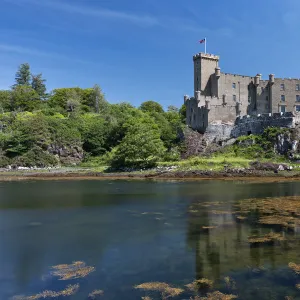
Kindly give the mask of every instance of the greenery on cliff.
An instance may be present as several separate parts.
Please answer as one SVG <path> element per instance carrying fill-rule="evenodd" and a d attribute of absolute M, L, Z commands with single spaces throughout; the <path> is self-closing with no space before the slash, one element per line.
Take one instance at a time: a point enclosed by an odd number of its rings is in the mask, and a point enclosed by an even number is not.
<path fill-rule="evenodd" d="M 41 73 L 35 75 L 31 73 L 29 64 L 21 64 L 15 76 L 15 81 L 10 90 L 0 90 L 0 167 L 5 167 L 9 165 L 29 167 L 35 166 L 40 167 L 64 165 L 68 166 L 77 165 L 89 167 L 106 166 L 112 169 L 137 168 L 145 168 L 157 165 L 165 166 L 172 165 L 184 169 L 207 169 L 220 170 L 227 166 L 232 167 L 247 167 L 253 161 L 281 161 L 290 156 L 291 140 L 299 140 L 299 136 L 292 137 L 293 133 L 289 130 L 280 128 L 268 128 L 261 136 L 253 136 L 241 137 L 232 145 L 224 147 L 214 143 L 208 146 L 202 135 L 194 131 L 188 130 L 185 125 L 185 119 L 186 109 L 184 105 L 179 109 L 173 106 L 168 107 L 166 112 L 159 103 L 152 101 L 145 101 L 138 109 L 127 103 L 111 104 L 107 102 L 101 88 L 97 85 L 91 88 L 59 88 L 47 93 L 46 82 Z M 278 136 L 282 136 L 282 142 L 278 142 Z M 278 153 L 285 155 L 279 157 Z"/>
<path fill-rule="evenodd" d="M 100 87 L 96 85 L 92 88 L 83 89 L 78 87 L 53 89 L 50 93 L 46 93 L 46 81 L 41 74 L 35 75 L 31 73 L 29 64 L 22 64 L 16 73 L 15 81 L 10 90 L 0 90 L 0 168 L 8 165 L 29 166 L 36 166 L 73 165 L 81 163 L 88 165 L 96 165 L 103 164 L 114 167 L 146 167 L 154 165 L 158 161 L 171 161 L 180 159 L 180 151 L 184 112 L 169 106 L 168 111 L 164 111 L 161 105 L 153 101 L 144 102 L 138 109 L 128 103 L 112 104 L 108 103 Z"/>

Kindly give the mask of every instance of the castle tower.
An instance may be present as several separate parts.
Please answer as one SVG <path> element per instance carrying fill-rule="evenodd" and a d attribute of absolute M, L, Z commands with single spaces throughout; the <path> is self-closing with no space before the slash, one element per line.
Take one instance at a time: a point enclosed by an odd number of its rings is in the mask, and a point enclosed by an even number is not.
<path fill-rule="evenodd" d="M 210 81 L 211 75 L 215 74 L 216 72 L 219 73 L 218 63 L 219 61 L 219 56 L 214 55 L 210 54 L 200 53 L 193 56 L 194 66 L 194 91 L 201 91 L 201 94 L 207 96 L 211 96 L 211 83 Z"/>

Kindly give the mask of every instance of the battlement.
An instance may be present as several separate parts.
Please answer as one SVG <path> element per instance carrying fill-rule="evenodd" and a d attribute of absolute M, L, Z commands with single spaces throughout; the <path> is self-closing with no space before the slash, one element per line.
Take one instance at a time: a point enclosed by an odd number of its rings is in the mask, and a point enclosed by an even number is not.
<path fill-rule="evenodd" d="M 275 78 L 276 81 L 300 81 L 300 78 Z"/>
<path fill-rule="evenodd" d="M 292 112 L 288 112 L 284 113 L 279 113 L 255 115 L 248 115 L 240 117 L 236 119 L 234 128 L 231 133 L 231 137 L 235 138 L 243 135 L 256 134 L 262 134 L 265 128 L 271 127 L 275 127 L 294 128 L 297 122 L 297 116 Z"/>
<path fill-rule="evenodd" d="M 236 74 L 226 72 L 222 72 L 220 73 L 226 76 L 240 77 L 245 78 L 249 78 L 254 79 L 254 76 L 250 76 L 246 75 Z"/>
<path fill-rule="evenodd" d="M 205 53 L 200 52 L 200 53 L 197 54 L 193 56 L 193 60 L 195 60 L 199 58 L 203 58 L 212 60 L 219 61 L 219 56 L 211 54 Z"/>
<path fill-rule="evenodd" d="M 241 116 L 236 118 L 235 125 L 238 125 L 242 123 L 248 122 L 259 121 L 264 120 L 262 121 L 281 119 L 290 118 L 294 118 L 295 116 L 296 115 L 292 112 L 286 112 L 284 113 L 270 113 L 254 115 L 247 115 Z"/>

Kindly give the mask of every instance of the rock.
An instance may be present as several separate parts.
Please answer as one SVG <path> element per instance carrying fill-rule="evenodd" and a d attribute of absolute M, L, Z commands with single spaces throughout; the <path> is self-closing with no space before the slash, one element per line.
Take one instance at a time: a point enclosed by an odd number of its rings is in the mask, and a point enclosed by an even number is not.
<path fill-rule="evenodd" d="M 277 170 L 280 171 L 284 171 L 286 169 L 281 165 L 279 165 Z"/>

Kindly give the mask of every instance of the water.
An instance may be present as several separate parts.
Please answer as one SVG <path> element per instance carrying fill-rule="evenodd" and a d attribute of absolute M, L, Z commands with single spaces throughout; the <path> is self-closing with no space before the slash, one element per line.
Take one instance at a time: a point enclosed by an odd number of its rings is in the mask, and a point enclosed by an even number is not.
<path fill-rule="evenodd" d="M 60 291 L 70 284 L 79 283 L 80 287 L 76 294 L 62 299 L 88 299 L 88 294 L 97 288 L 105 291 L 101 299 L 141 299 L 145 292 L 132 288 L 138 284 L 154 281 L 165 282 L 181 288 L 195 279 L 204 277 L 215 281 L 214 289 L 225 293 L 239 295 L 239 299 L 283 299 L 287 295 L 299 300 L 300 292 L 294 286 L 300 282 L 300 275 L 296 275 L 288 267 L 289 262 L 300 263 L 300 251 L 299 234 L 297 230 L 284 232 L 292 242 L 251 248 L 247 237 L 256 232 L 267 233 L 271 230 L 251 221 L 237 222 L 233 213 L 235 204 L 244 199 L 300 195 L 300 182 L 268 183 L 227 182 L 215 181 L 173 182 L 105 181 L 83 181 L 72 181 L 0 182 L 0 300 L 10 299 L 14 295 L 33 295 L 46 290 Z M 86 265 L 95 267 L 95 271 L 83 278 L 71 280 L 60 280 L 50 275 L 51 266 L 62 264 L 70 264 L 74 261 L 84 261 Z M 212 203 L 217 201 L 222 201 L 222 209 L 226 214 L 213 214 L 212 210 L 221 207 L 203 206 L 206 202 Z M 226 275 L 235 281 L 236 288 L 227 287 L 223 280 Z M 189 299 L 192 294 L 184 291 L 177 299 Z M 213 225 L 219 228 L 204 231 L 202 227 Z"/>

